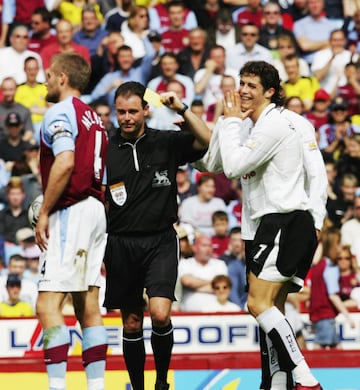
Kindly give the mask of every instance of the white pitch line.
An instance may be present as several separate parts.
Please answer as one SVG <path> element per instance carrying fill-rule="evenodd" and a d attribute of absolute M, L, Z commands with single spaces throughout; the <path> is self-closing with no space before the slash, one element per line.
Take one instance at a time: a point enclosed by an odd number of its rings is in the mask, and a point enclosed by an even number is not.
<path fill-rule="evenodd" d="M 214 377 L 206 387 L 204 387 L 204 390 L 211 390 L 211 387 L 214 385 L 223 377 L 231 370 L 227 369 L 223 369 L 218 375 Z"/>

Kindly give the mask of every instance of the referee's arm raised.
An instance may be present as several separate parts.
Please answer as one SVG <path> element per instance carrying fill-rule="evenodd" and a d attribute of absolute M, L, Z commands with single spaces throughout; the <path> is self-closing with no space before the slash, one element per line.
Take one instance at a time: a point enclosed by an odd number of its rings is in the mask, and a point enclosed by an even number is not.
<path fill-rule="evenodd" d="M 195 137 L 194 141 L 193 146 L 195 150 L 205 150 L 208 148 L 211 136 L 211 132 L 205 122 L 194 114 L 177 96 L 174 92 L 169 92 L 161 94 L 161 100 L 164 105 L 182 115 L 185 121 L 184 124 L 186 126 L 186 130 L 189 130 Z"/>

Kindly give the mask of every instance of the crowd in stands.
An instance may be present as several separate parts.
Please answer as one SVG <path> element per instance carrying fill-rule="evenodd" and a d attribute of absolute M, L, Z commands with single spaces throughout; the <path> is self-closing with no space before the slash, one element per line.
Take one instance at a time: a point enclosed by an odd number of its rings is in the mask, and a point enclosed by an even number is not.
<path fill-rule="evenodd" d="M 54 53 L 77 52 L 92 65 L 92 75 L 82 99 L 96 110 L 111 136 L 117 127 L 114 109 L 114 94 L 120 83 L 137 80 L 156 92 L 174 91 L 211 129 L 222 114 L 222 100 L 227 91 L 239 88 L 239 69 L 249 60 L 264 60 L 274 65 L 278 71 L 282 82 L 286 107 L 307 118 L 314 126 L 319 147 L 323 155 L 329 182 L 328 188 L 327 217 L 308 281 L 303 291 L 289 300 L 289 317 L 294 318 L 293 326 L 301 337 L 301 326 L 296 315 L 300 308 L 310 311 L 310 317 L 316 326 L 321 301 L 327 302 L 325 309 L 333 320 L 339 312 L 345 313 L 352 327 L 351 310 L 360 307 L 360 3 L 343 0 L 160 0 L 18 0 L 8 1 L 0 0 L 0 287 L 0 316 L 33 314 L 38 274 L 39 253 L 27 217 L 28 206 L 41 191 L 38 163 L 41 121 L 50 104 L 46 100 L 45 74 Z M 200 174 L 193 166 L 180 166 L 177 175 L 179 211 L 179 222 L 176 226 L 181 246 L 181 257 L 177 290 L 178 302 L 174 304 L 174 310 L 197 311 L 231 311 L 246 310 L 246 278 L 243 242 L 241 238 L 241 186 L 239 180 L 229 180 L 222 174 Z M 179 130 L 178 116 L 165 107 L 152 107 L 147 126 L 162 130 Z M 312 282 L 322 287 L 322 291 L 311 289 Z M 18 311 L 8 309 L 19 305 Z"/>

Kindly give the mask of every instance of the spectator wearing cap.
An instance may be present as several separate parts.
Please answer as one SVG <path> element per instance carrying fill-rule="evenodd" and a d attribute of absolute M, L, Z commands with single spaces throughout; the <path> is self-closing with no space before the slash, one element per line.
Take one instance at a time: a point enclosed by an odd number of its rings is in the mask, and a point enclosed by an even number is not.
<path fill-rule="evenodd" d="M 15 254 L 10 257 L 8 267 L 8 274 L 16 274 L 20 280 L 21 284 L 20 299 L 25 302 L 31 305 L 34 311 L 38 292 L 37 285 L 32 280 L 24 278 L 24 273 L 26 269 L 27 263 L 26 258 L 19 254 Z M 7 280 L 7 275 L 5 276 L 0 276 L 0 301 L 6 300 L 7 296 L 6 286 Z"/>
<path fill-rule="evenodd" d="M 161 68 L 160 63 L 162 54 L 164 54 L 164 49 L 162 45 L 162 41 L 161 34 L 154 30 L 150 30 L 148 34 L 148 39 L 154 48 L 155 54 L 151 64 L 151 70 L 148 76 L 147 82 L 152 79 L 161 75 Z"/>
<path fill-rule="evenodd" d="M 24 279 L 29 279 L 37 283 L 39 279 L 39 268 L 38 270 L 39 262 L 39 257 L 41 252 L 39 248 L 35 242 L 35 238 L 34 229 L 25 227 L 20 229 L 16 232 L 16 238 L 17 242 L 22 248 L 22 253 L 26 260 L 26 269 L 23 274 Z"/>
<path fill-rule="evenodd" d="M 148 38 L 150 41 L 151 42 L 161 42 L 161 34 L 154 30 L 150 30 L 148 33 Z"/>
<path fill-rule="evenodd" d="M 23 105 L 15 101 L 15 97 L 17 89 L 17 85 L 15 79 L 11 77 L 7 77 L 1 82 L 2 101 L 0 101 L 0 138 L 4 138 L 6 134 L 5 125 L 5 120 L 10 113 L 14 112 L 18 114 L 20 118 L 23 125 L 23 133 L 21 134 L 24 141 L 30 141 L 33 137 L 34 131 L 33 124 L 31 118 L 31 113 L 29 109 Z"/>
<path fill-rule="evenodd" d="M 21 280 L 17 274 L 11 273 L 7 276 L 6 287 L 7 297 L 2 301 L 0 303 L 0 317 L 15 317 L 13 318 L 34 316 L 34 312 L 32 307 L 29 303 L 22 301 L 20 297 L 22 285 Z"/>
<path fill-rule="evenodd" d="M 5 119 L 5 128 L 7 132 L 7 137 L 0 141 L 0 154 L 1 158 L 8 162 L 13 162 L 21 157 L 25 149 L 26 143 L 22 138 L 23 123 L 20 116 L 17 112 L 10 112 Z"/>
<path fill-rule="evenodd" d="M 178 193 L 178 195 L 180 203 L 185 199 L 191 196 L 196 195 L 197 191 L 196 185 L 191 181 L 189 165 L 185 164 L 186 165 L 179 166 L 177 171 L 176 178 Z"/>
<path fill-rule="evenodd" d="M 315 53 L 313 59 L 311 69 L 313 73 L 320 82 L 322 88 L 330 94 L 332 94 L 338 87 L 346 84 L 346 78 L 344 74 L 344 69 L 347 64 L 352 61 L 356 61 L 358 56 L 357 54 L 352 54 L 349 50 L 345 49 L 346 43 L 345 31 L 338 29 L 331 32 L 329 41 L 330 47 L 326 48 Z"/>
<path fill-rule="evenodd" d="M 329 108 L 330 110 L 330 114 L 329 123 L 320 127 L 319 132 L 319 148 L 324 152 L 333 155 L 334 159 L 338 160 L 341 155 L 345 150 L 347 139 L 350 135 L 360 132 L 360 127 L 351 123 L 351 118 L 348 113 L 348 106 L 346 100 L 341 97 L 336 97 L 331 103 Z"/>
<path fill-rule="evenodd" d="M 36 196 L 42 193 L 42 189 L 41 180 L 39 169 L 39 145 L 35 143 L 26 142 L 24 148 L 23 153 L 13 164 L 11 172 L 11 176 L 16 176 L 21 177 L 25 190 L 26 196 L 24 203 L 24 207 L 27 208 Z"/>
<path fill-rule="evenodd" d="M 315 92 L 314 97 L 313 105 L 311 111 L 305 113 L 305 117 L 314 125 L 315 130 L 319 130 L 321 126 L 329 122 L 329 107 L 331 100 L 330 96 L 324 89 L 320 89 Z"/>
<path fill-rule="evenodd" d="M 351 62 L 345 65 L 344 74 L 346 78 L 346 83 L 338 87 L 336 94 L 346 100 L 348 104 L 348 109 L 349 115 L 353 116 L 360 114 L 360 98 L 359 100 L 360 92 L 360 82 L 357 75 L 358 70 L 358 64 Z"/>
<path fill-rule="evenodd" d="M 29 227 L 24 227 L 19 229 L 16 233 L 16 239 L 17 243 L 23 247 L 23 249 L 31 247 L 35 245 L 35 235 L 33 229 Z"/>

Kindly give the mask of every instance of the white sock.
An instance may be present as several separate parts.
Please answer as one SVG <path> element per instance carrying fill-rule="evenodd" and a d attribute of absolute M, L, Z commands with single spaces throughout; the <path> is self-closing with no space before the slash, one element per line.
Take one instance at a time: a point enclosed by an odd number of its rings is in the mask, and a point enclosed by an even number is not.
<path fill-rule="evenodd" d="M 313 375 L 310 370 L 305 360 L 303 360 L 294 368 L 293 372 L 295 377 L 295 382 L 301 384 L 305 386 L 314 386 L 318 384 L 319 383 Z"/>
<path fill-rule="evenodd" d="M 260 326 L 265 332 L 267 336 L 271 338 L 275 347 L 275 340 L 271 337 L 271 333 L 276 332 L 277 334 L 277 339 L 287 351 L 288 357 L 292 362 L 292 368 L 302 361 L 304 358 L 297 344 L 295 336 L 291 327 L 285 317 L 280 311 L 277 307 L 273 306 L 262 313 L 256 317 L 256 319 Z M 279 356 L 277 360 L 281 361 L 281 356 Z"/>
<path fill-rule="evenodd" d="M 104 390 L 104 378 L 98 378 L 94 379 L 87 379 L 87 389 L 90 390 Z"/>
<path fill-rule="evenodd" d="M 49 377 L 49 390 L 65 390 L 66 386 L 66 383 L 65 378 L 63 378 Z"/>
<path fill-rule="evenodd" d="M 287 384 L 287 376 L 286 372 L 282 371 L 277 371 L 272 377 L 270 390 L 286 390 Z"/>

